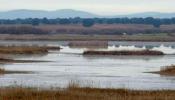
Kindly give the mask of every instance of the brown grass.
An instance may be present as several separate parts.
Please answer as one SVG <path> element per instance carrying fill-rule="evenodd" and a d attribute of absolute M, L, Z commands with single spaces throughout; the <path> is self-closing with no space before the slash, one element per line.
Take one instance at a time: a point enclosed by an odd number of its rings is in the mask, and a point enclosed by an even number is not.
<path fill-rule="evenodd" d="M 161 70 L 157 72 L 153 72 L 153 73 L 157 73 L 157 74 L 171 76 L 175 76 L 175 65 L 170 65 L 172 66 L 166 66 L 161 68 Z"/>
<path fill-rule="evenodd" d="M 5 69 L 1 68 L 0 69 L 0 74 L 1 74 L 5 73 Z"/>
<path fill-rule="evenodd" d="M 91 88 L 87 87 L 87 88 L 74 87 L 70 87 L 66 89 L 48 90 L 41 90 L 29 88 L 25 88 L 16 87 L 12 88 L 1 88 L 0 91 L 0 100 L 174 100 L 175 96 L 175 91 L 171 90 L 170 90 L 149 91 L 133 90 L 121 89 L 109 89 Z"/>
<path fill-rule="evenodd" d="M 107 48 L 108 46 L 108 42 L 106 41 L 70 41 L 68 45 L 70 46 L 68 47 L 75 48 Z"/>
<path fill-rule="evenodd" d="M 87 55 L 164 55 L 164 53 L 159 51 L 146 50 L 138 51 L 92 51 L 88 50 L 90 51 L 86 51 L 82 54 Z"/>
<path fill-rule="evenodd" d="M 12 35 L 4 34 L 0 34 L 0 40 L 50 40 L 54 41 L 52 40 L 67 41 L 91 41 L 91 40 L 95 41 L 99 40 L 97 41 L 146 41 L 150 42 L 155 41 L 160 41 L 164 42 L 171 41 L 175 41 L 175 38 L 173 36 L 169 36 L 165 34 L 165 35 L 160 34 L 156 34 L 142 35 L 143 34 L 137 35 L 139 34 L 133 35 L 88 35 L 72 34 L 57 34 L 41 35 L 26 34 L 20 35 Z"/>
<path fill-rule="evenodd" d="M 41 54 L 48 53 L 48 50 L 54 50 L 58 49 L 59 51 L 60 47 L 52 47 L 42 46 L 44 47 L 38 46 L 0 46 L 0 54 Z"/>

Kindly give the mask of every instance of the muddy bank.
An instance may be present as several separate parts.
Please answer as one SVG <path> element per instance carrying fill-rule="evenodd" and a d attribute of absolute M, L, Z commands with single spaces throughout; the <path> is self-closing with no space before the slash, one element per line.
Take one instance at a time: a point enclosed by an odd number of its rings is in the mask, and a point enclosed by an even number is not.
<path fill-rule="evenodd" d="M 74 48 L 107 48 L 108 46 L 108 42 L 106 41 L 70 41 L 68 45 L 69 47 Z"/>
<path fill-rule="evenodd" d="M 165 66 L 160 69 L 160 71 L 150 72 L 151 73 L 159 74 L 162 75 L 171 76 L 175 76 L 175 65 L 170 65 L 172 66 Z"/>
<path fill-rule="evenodd" d="M 39 62 L 37 63 L 42 62 L 51 62 L 49 61 L 44 61 L 36 60 L 38 61 L 34 60 L 15 60 L 7 58 L 0 58 L 0 63 L 32 63 Z"/>
<path fill-rule="evenodd" d="M 58 47 L 46 46 L 0 46 L 0 54 L 46 54 L 50 51 L 48 50 L 59 50 L 62 48 Z"/>
<path fill-rule="evenodd" d="M 84 51 L 83 55 L 164 55 L 164 53 L 160 51 L 147 50 L 137 51 L 92 51 L 88 50 L 90 51 Z"/>
<path fill-rule="evenodd" d="M 9 74 L 27 74 L 32 73 L 34 72 L 24 71 L 10 71 L 3 69 L 5 68 L 0 68 L 0 75 Z"/>

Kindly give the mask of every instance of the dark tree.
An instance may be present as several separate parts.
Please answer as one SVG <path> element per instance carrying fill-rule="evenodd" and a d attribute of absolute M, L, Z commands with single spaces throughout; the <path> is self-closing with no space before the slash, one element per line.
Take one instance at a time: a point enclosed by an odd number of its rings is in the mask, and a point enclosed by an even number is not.
<path fill-rule="evenodd" d="M 65 19 L 60 19 L 59 22 L 59 24 L 70 24 L 71 23 L 69 19 L 63 18 Z"/>
<path fill-rule="evenodd" d="M 54 24 L 52 25 L 57 24 L 81 24 L 86 27 L 90 27 L 94 25 L 95 24 L 142 24 L 153 25 L 155 27 L 160 27 L 160 25 L 166 25 L 175 24 L 175 18 L 162 18 L 164 19 L 150 17 L 144 18 L 83 18 L 78 17 L 74 18 L 63 18 L 49 19 L 45 18 L 39 19 L 40 18 L 35 18 L 19 19 L 21 18 L 15 19 L 0 19 L 0 24 L 7 24 L 5 25 L 12 24 L 28 24 L 36 26 L 36 25 L 43 24 Z"/>
<path fill-rule="evenodd" d="M 159 28 L 161 24 L 158 20 L 158 23 L 157 21 L 153 23 L 153 26 L 157 28 Z"/>
<path fill-rule="evenodd" d="M 42 20 L 41 18 L 41 22 L 44 24 L 50 24 L 49 20 L 47 18 L 43 18 Z"/>
<path fill-rule="evenodd" d="M 40 22 L 38 18 L 36 18 L 32 20 L 32 25 L 37 26 L 41 23 Z"/>
<path fill-rule="evenodd" d="M 95 24 L 93 19 L 83 19 L 83 22 L 82 23 L 84 27 L 90 27 L 94 25 Z"/>

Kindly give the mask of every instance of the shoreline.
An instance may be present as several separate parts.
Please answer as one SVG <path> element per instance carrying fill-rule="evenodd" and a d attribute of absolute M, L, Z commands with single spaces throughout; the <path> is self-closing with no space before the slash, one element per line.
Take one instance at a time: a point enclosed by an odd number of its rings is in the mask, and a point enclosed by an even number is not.
<path fill-rule="evenodd" d="M 1 75 L 12 74 L 30 74 L 35 72 L 27 71 L 15 71 L 5 70 L 4 68 L 0 68 L 0 77 Z"/>
<path fill-rule="evenodd" d="M 160 71 L 149 72 L 147 73 L 157 74 L 165 76 L 170 76 L 174 77 L 175 75 L 175 65 L 171 65 L 169 66 L 165 66 L 161 67 Z"/>
<path fill-rule="evenodd" d="M 26 34 L 19 35 L 5 34 L 0 34 L 0 40 L 3 41 L 3 40 L 6 41 L 12 41 L 10 40 L 16 41 L 14 40 L 19 41 L 34 41 L 32 40 L 39 41 L 91 41 L 89 40 L 98 41 L 126 41 L 143 42 L 175 42 L 175 37 L 169 36 L 161 36 L 161 35 L 159 36 L 158 34 L 154 35 L 88 35 L 72 34 L 59 34 L 43 35 Z"/>
<path fill-rule="evenodd" d="M 0 46 L 0 54 L 48 54 L 49 50 L 60 50 L 61 48 L 60 47 L 52 46 Z"/>

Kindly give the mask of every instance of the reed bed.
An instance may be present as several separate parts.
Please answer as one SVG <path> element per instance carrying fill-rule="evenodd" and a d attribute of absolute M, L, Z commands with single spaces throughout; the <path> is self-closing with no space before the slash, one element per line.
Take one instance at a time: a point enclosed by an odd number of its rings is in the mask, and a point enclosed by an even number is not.
<path fill-rule="evenodd" d="M 56 47 L 46 46 L 0 46 L 0 54 L 39 54 L 48 53 L 49 50 L 60 50 L 60 47 Z"/>
<path fill-rule="evenodd" d="M 148 91 L 140 90 L 136 90 L 118 89 L 108 89 L 92 88 L 88 87 L 84 88 L 78 87 L 69 87 L 65 89 L 49 90 L 42 90 L 31 88 L 11 87 L 13 88 L 1 88 L 0 91 L 0 100 L 174 100 L 175 96 L 175 91 L 173 90 L 158 90 L 152 91 L 146 90 Z"/>
<path fill-rule="evenodd" d="M 88 50 L 90 51 L 86 51 L 82 54 L 85 55 L 164 55 L 164 53 L 160 51 L 147 50 L 137 51 L 128 51 L 130 50 L 126 51 L 128 50 L 120 51 L 98 51 Z"/>
<path fill-rule="evenodd" d="M 175 65 L 171 65 L 169 66 L 165 66 L 160 69 L 160 71 L 154 72 L 152 73 L 157 73 L 157 74 L 171 76 L 175 76 Z"/>

